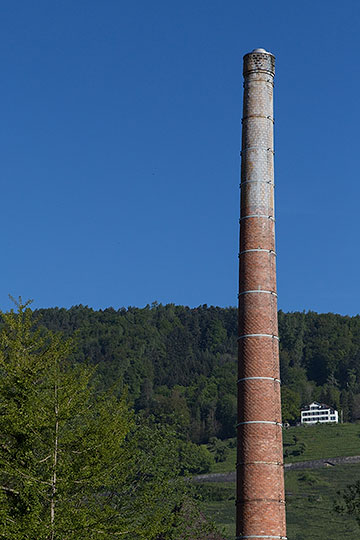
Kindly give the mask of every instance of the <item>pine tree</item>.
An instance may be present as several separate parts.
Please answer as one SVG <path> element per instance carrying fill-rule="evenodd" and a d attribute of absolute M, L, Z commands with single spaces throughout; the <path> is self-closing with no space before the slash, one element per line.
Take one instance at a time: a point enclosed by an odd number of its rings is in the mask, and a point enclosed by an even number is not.
<path fill-rule="evenodd" d="M 173 508 L 180 508 L 184 495 L 177 476 L 176 446 L 160 426 L 152 425 L 139 427 L 124 398 L 118 400 L 116 390 L 104 393 L 97 392 L 94 383 L 94 368 L 72 366 L 67 360 L 71 355 L 73 342 L 40 327 L 34 330 L 34 320 L 30 306 L 19 299 L 17 312 L 1 313 L 4 323 L 0 335 L 0 538 L 8 540 L 99 540 L 120 538 L 124 540 L 156 539 L 165 534 L 172 537 L 177 518 Z"/>

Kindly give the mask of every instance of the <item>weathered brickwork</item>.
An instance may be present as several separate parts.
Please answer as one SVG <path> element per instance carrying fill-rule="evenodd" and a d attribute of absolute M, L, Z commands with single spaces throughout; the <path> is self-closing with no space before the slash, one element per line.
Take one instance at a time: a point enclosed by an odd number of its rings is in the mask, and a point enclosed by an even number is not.
<path fill-rule="evenodd" d="M 265 218 L 261 218 L 253 219 L 250 218 L 241 220 L 241 226 L 242 234 L 240 240 L 240 252 L 249 249 L 255 249 L 260 248 L 275 251 L 275 242 L 274 231 L 275 225 L 273 219 Z"/>
<path fill-rule="evenodd" d="M 277 335 L 277 300 L 276 295 L 266 292 L 258 291 L 253 291 L 250 293 L 243 294 L 239 296 L 239 318 L 241 322 L 239 326 L 239 335 L 256 334 L 264 334 Z"/>
<path fill-rule="evenodd" d="M 256 377 L 260 376 L 267 377 L 279 378 L 279 364 L 277 360 L 278 356 L 278 340 L 274 339 L 264 339 L 260 337 L 254 337 L 251 339 L 243 339 L 239 340 L 239 356 L 242 360 L 239 364 L 239 379 L 249 377 Z M 264 358 L 266 358 L 267 362 L 264 362 Z"/>
<path fill-rule="evenodd" d="M 240 252 L 240 294 L 242 291 L 255 290 L 261 290 L 276 291 L 276 278 L 275 269 L 276 267 L 275 252 L 271 251 L 255 252 L 257 251 L 249 251 L 245 253 Z"/>
<path fill-rule="evenodd" d="M 238 427 L 237 486 L 237 539 L 254 538 L 261 540 L 286 538 L 283 466 L 277 310 L 274 201 L 273 99 L 274 56 L 260 48 L 244 56 L 244 91 L 242 143 L 239 272 L 239 359 L 238 382 Z"/>

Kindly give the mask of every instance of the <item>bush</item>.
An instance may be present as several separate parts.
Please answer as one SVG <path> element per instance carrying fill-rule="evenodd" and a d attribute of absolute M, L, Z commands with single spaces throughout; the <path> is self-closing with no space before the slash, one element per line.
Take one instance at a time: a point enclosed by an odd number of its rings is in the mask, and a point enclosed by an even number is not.
<path fill-rule="evenodd" d="M 214 460 L 212 455 L 206 447 L 202 445 L 200 446 L 190 442 L 179 441 L 178 449 L 181 474 L 185 475 L 190 474 L 202 474 L 210 471 Z"/>
<path fill-rule="evenodd" d="M 220 462 L 224 462 L 228 456 L 230 451 L 229 447 L 226 441 L 223 441 L 215 437 L 211 437 L 209 441 L 208 448 L 212 454 L 216 463 Z"/>

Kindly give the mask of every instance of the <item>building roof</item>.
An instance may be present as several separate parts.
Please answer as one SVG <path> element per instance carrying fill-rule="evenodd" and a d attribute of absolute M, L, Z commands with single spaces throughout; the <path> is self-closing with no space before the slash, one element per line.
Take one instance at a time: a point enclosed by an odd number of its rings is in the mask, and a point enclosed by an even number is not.
<path fill-rule="evenodd" d="M 311 406 L 316 405 L 318 408 L 318 410 L 330 410 L 332 413 L 335 409 L 325 404 L 314 401 L 308 405 L 301 408 L 301 411 L 306 411 L 310 410 Z"/>

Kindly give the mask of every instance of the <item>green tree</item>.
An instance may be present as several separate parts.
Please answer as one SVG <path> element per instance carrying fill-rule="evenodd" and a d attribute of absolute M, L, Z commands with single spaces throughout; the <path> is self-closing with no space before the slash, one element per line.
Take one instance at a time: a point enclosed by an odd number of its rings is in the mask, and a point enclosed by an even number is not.
<path fill-rule="evenodd" d="M 283 422 L 293 422 L 297 420 L 300 416 L 300 394 L 286 387 L 282 387 L 281 392 L 281 396 L 282 416 Z"/>
<path fill-rule="evenodd" d="M 189 475 L 206 473 L 210 472 L 212 466 L 214 461 L 212 455 L 204 445 L 197 445 L 189 441 L 178 441 L 179 464 L 183 473 Z"/>
<path fill-rule="evenodd" d="M 231 394 L 225 394 L 218 400 L 217 407 L 217 418 L 221 424 L 222 428 L 220 433 L 223 438 L 233 437 L 236 432 L 237 408 L 237 399 L 235 395 Z"/>
<path fill-rule="evenodd" d="M 340 409 L 340 392 L 336 385 L 332 382 L 327 383 L 322 386 L 320 397 L 320 401 L 336 409 Z"/>
<path fill-rule="evenodd" d="M 32 311 L 19 300 L 17 312 L 2 313 L 3 325 L 0 335 L 0 538 L 8 540 L 75 540 L 82 538 L 97 540 L 121 538 L 125 540 L 155 539 L 165 534 L 170 538 L 180 538 L 178 513 L 174 509 L 183 507 L 184 490 L 177 477 L 178 459 L 176 445 L 160 426 L 152 425 L 138 427 L 134 414 L 128 408 L 125 399 L 118 399 L 116 391 L 97 392 L 93 382 L 95 369 L 81 366 L 72 366 L 67 360 L 71 354 L 73 346 L 72 342 L 41 328 L 34 330 Z"/>

